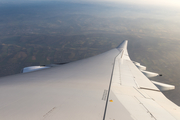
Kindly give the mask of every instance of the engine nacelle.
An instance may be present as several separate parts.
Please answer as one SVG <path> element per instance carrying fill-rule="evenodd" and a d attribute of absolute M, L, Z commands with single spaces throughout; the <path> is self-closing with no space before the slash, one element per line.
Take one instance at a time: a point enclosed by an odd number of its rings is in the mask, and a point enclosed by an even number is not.
<path fill-rule="evenodd" d="M 29 66 L 31 67 L 26 67 L 22 69 L 21 73 L 25 73 L 39 70 L 50 68 L 51 67 L 45 66 Z"/>
<path fill-rule="evenodd" d="M 58 63 L 46 65 L 36 66 L 32 66 L 26 67 L 21 70 L 21 73 L 25 73 L 35 71 L 49 68 L 58 66 L 63 65 L 69 63 L 67 62 L 63 63 Z"/>
<path fill-rule="evenodd" d="M 145 71 L 141 71 L 145 76 L 149 78 L 158 76 L 162 76 L 162 74 L 155 73 L 153 72 Z"/>

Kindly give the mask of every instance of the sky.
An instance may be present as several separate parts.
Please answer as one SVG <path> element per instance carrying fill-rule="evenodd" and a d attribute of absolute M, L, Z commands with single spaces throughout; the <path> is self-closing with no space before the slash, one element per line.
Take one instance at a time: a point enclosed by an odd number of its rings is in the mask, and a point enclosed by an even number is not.
<path fill-rule="evenodd" d="M 180 1 L 178 0 L 24 0 L 26 1 L 22 0 L 0 0 L 0 2 L 4 3 L 11 2 L 15 3 L 16 2 L 23 2 L 23 3 L 27 2 L 42 1 L 64 1 L 79 2 L 118 2 L 130 4 L 143 5 L 151 5 L 156 6 L 175 7 L 180 7 Z"/>
<path fill-rule="evenodd" d="M 113 0 L 111 1 L 122 2 L 132 4 L 145 5 L 149 5 L 164 6 L 180 6 L 180 1 L 178 0 Z M 110 0 L 106 0 L 108 1 Z"/>

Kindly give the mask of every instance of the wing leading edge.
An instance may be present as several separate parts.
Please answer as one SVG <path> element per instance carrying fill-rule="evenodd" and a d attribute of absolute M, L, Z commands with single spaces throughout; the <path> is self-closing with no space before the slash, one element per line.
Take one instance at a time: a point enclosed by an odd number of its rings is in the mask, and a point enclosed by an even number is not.
<path fill-rule="evenodd" d="M 167 99 L 151 81 L 146 77 L 139 70 L 130 59 L 127 50 L 127 41 L 123 41 L 118 47 L 102 54 L 89 58 L 55 67 L 33 72 L 27 73 L 4 77 L 0 79 L 0 119 L 7 120 L 55 120 L 59 119 L 74 120 L 103 120 L 114 119 L 135 120 L 154 119 L 161 120 L 180 119 L 179 112 L 180 112 L 179 107 Z"/>

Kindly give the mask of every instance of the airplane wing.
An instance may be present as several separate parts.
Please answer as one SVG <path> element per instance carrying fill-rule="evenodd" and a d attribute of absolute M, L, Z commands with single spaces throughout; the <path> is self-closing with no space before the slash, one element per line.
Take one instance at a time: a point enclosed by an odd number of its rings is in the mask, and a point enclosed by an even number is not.
<path fill-rule="evenodd" d="M 14 75 L 0 78 L 0 120 L 180 120 L 180 108 L 165 97 L 160 90 L 164 90 L 173 89 L 173 86 L 155 82 L 156 81 L 150 81 L 146 76 L 150 75 L 150 77 L 160 75 L 150 72 L 144 71 L 144 66 L 130 60 L 127 50 L 127 41 L 123 41 L 118 47 L 109 51 L 96 56 L 74 62 L 69 63 L 41 70 Z"/>

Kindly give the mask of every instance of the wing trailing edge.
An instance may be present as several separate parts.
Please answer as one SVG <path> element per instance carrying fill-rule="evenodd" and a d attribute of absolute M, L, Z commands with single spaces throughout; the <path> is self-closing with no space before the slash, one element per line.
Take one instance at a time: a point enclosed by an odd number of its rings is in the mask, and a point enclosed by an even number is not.
<path fill-rule="evenodd" d="M 180 120 L 180 118 L 179 111 L 180 113 L 180 108 L 165 97 L 161 92 L 161 90 L 173 89 L 173 86 L 165 84 L 150 81 L 146 75 L 142 73 L 142 69 L 145 70 L 145 66 L 140 66 L 140 64 L 133 64 L 133 61 L 130 60 L 127 50 L 127 41 L 123 41 L 117 48 L 120 52 L 120 54 L 116 57 L 114 65 L 114 69 L 113 73 L 111 89 L 109 99 L 110 101 L 108 105 L 106 120 L 110 119 L 139 120 L 145 120 L 143 119 L 150 120 Z M 147 73 L 152 75 L 148 77 L 156 76 L 160 74 L 152 73 Z M 121 108 L 119 109 L 115 107 L 121 106 Z M 123 114 L 118 114 L 118 113 L 122 113 Z M 128 117 L 126 116 L 131 115 Z M 125 108 L 126 110 L 123 109 Z"/>

